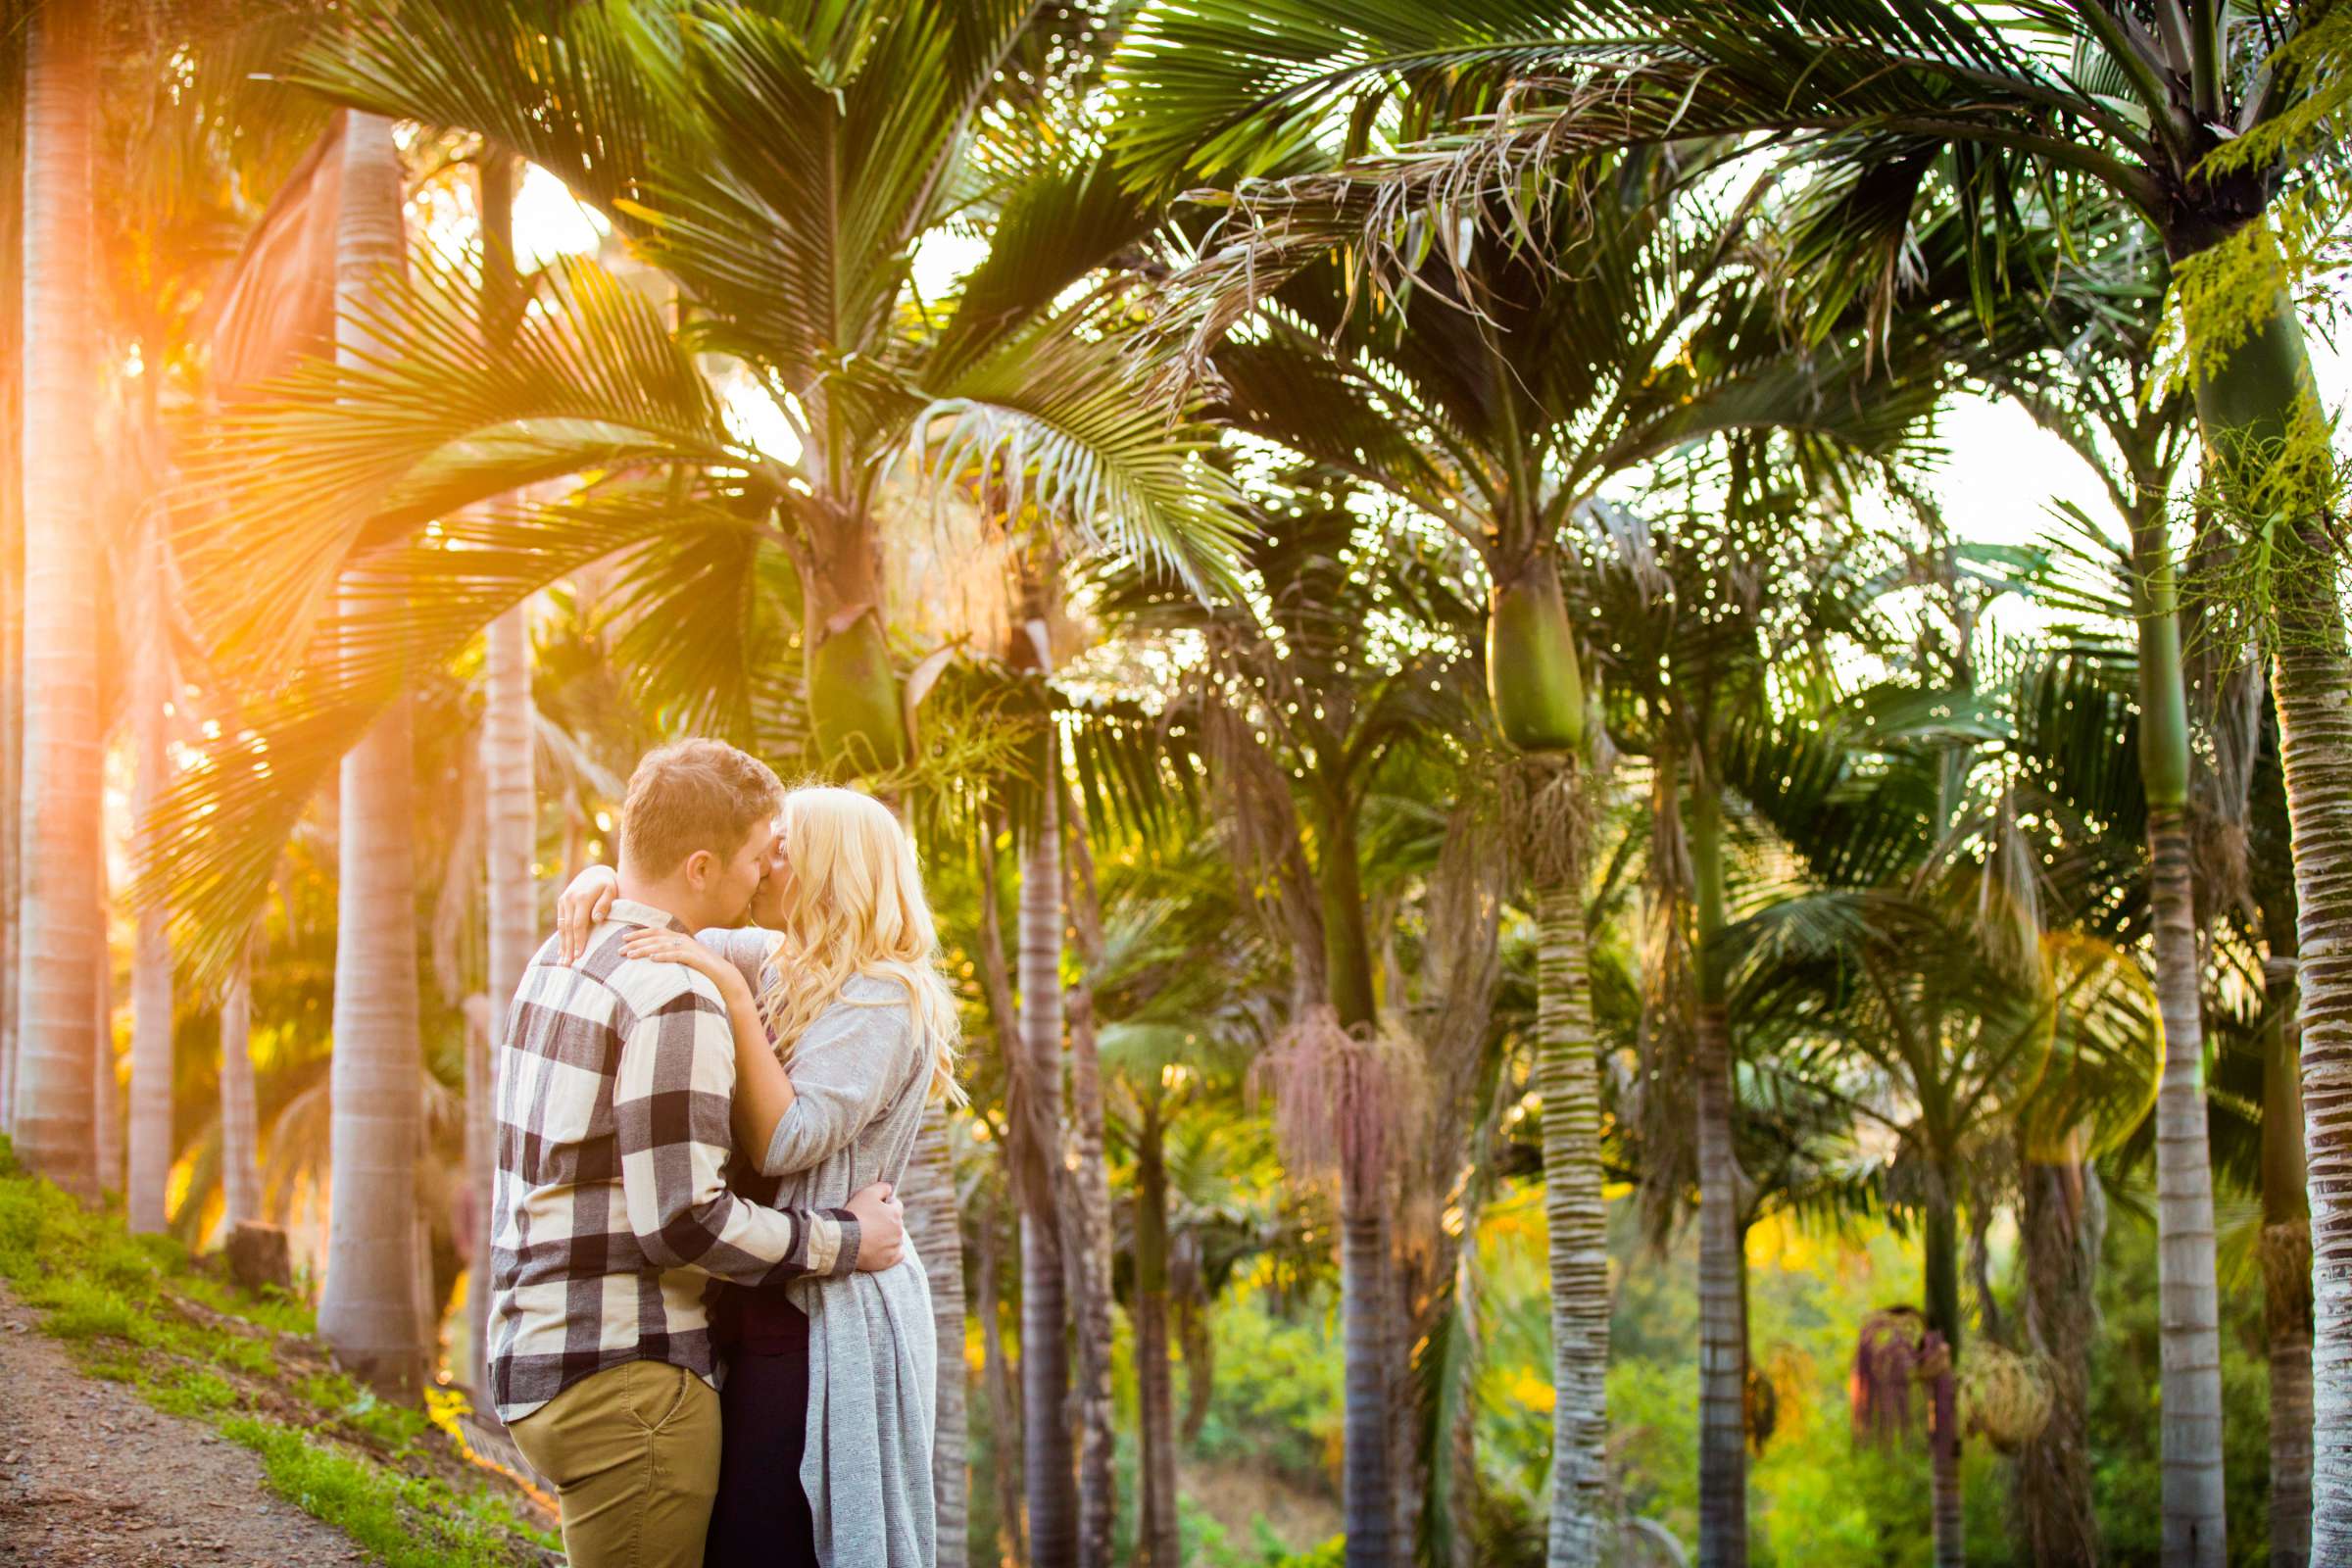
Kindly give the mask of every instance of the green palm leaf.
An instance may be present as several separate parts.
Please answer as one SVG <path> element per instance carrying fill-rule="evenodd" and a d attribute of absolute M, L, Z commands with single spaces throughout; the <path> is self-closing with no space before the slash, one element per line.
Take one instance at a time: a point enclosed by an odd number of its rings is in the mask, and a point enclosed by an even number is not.
<path fill-rule="evenodd" d="M 1134 368 L 1113 343 L 1051 322 L 1016 338 L 931 389 L 935 396 L 925 422 L 946 421 L 933 446 L 935 473 L 1000 467 L 1012 492 L 1005 514 L 1018 516 L 1025 500 L 1045 515 L 1067 515 L 1090 545 L 1162 567 L 1202 598 L 1229 591 L 1239 578 L 1239 548 L 1248 530 L 1238 494 L 1224 472 L 1208 460 L 1216 444 L 1213 432 L 1193 422 L 1175 422 L 1133 385 Z"/>
<path fill-rule="evenodd" d="M 493 350 L 474 314 L 480 291 L 469 263 L 427 261 L 411 280 L 384 279 L 385 300 L 361 322 L 394 347 L 346 366 L 316 360 L 218 416 L 189 469 L 191 488 L 211 505 L 182 542 L 193 611 L 230 668 L 249 674 L 281 664 L 308 635 L 347 557 L 398 543 L 458 509 L 551 477 L 642 466 L 761 467 L 761 460 L 729 435 L 711 387 L 649 300 L 590 261 L 567 262 L 505 345 Z"/>

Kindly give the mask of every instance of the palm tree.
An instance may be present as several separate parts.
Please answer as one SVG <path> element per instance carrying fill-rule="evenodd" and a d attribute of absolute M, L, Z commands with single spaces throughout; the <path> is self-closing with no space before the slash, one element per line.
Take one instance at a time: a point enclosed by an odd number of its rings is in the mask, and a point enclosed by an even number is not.
<path fill-rule="evenodd" d="M 1109 1568 L 1116 1508 L 1116 1446 L 1113 1396 L 1113 1230 L 1106 1148 L 1106 1124 L 1096 985 L 1105 940 L 1091 832 L 1085 811 L 1064 779 L 1055 777 L 1048 783 L 1060 797 L 1056 815 L 1067 824 L 1068 862 L 1065 894 L 1077 978 L 1063 1001 L 1069 1032 L 1071 1139 L 1067 1248 L 1074 1261 L 1079 1461 L 1079 1561 L 1086 1568 Z"/>
<path fill-rule="evenodd" d="M 1297 176 L 1237 206 L 1234 230 L 1170 285 L 1171 331 L 1191 330 L 1183 353 L 1224 390 L 1218 413 L 1237 426 L 1335 466 L 1449 526 L 1475 550 L 1492 588 L 1486 620 L 1491 699 L 1501 735 L 1520 752 L 1575 754 L 1586 708 L 1556 557 L 1563 526 L 1603 485 L 1681 445 L 1721 430 L 1789 426 L 1816 448 L 1882 446 L 1933 401 L 1932 384 L 1852 391 L 1865 372 L 1860 349 L 1798 355 L 1780 336 L 1745 255 L 1755 196 L 1709 220 L 1677 220 L 1653 198 L 1683 176 L 1678 157 L 1642 155 L 1605 170 L 1545 170 L 1579 193 L 1532 219 L 1528 232 L 1470 228 L 1455 251 L 1431 251 L 1419 226 L 1385 232 L 1360 270 L 1330 259 L 1333 241 L 1362 232 L 1368 219 L 1345 184 Z M 1583 986 L 1571 781 L 1550 790 L 1532 857 L 1552 991 L 1541 1017 L 1547 1145 L 1559 1179 L 1545 1189 L 1552 1213 L 1555 1493 L 1549 1544 L 1553 1562 L 1589 1561 L 1607 1538 L 1604 1389 L 1608 1317 L 1598 1172 L 1596 1077 L 1583 999 L 1555 988 Z M 1244 341 L 1221 336 L 1244 317 L 1264 327 Z M 1479 208 L 1510 206 L 1502 192 L 1478 192 Z"/>
<path fill-rule="evenodd" d="M 1052 786 L 1061 766 L 1058 737 L 1050 722 L 1041 732 L 1043 759 L 1034 824 L 1021 858 L 1016 933 L 1019 1054 L 1009 1078 L 1010 1121 L 1015 1131 L 1016 1192 L 1023 1196 L 1020 1232 L 1023 1460 L 1030 1560 L 1041 1568 L 1064 1568 L 1077 1561 L 1079 1510 L 1071 1428 L 1065 1413 L 1070 1377 L 1063 1203 L 1069 1195 L 1062 1155 L 1064 1115 L 1063 912 L 1059 792 Z M 1047 621 L 1026 614 L 1014 635 L 1019 663 L 1050 676 L 1054 664 Z"/>
<path fill-rule="evenodd" d="M 0 314 L 19 329 L 0 333 L 0 578 L 8 585 L 0 595 L 0 785 L 9 800 L 18 800 L 23 776 L 23 592 L 24 557 L 21 454 L 22 423 L 23 216 L 24 181 L 0 181 Z M 13 1132 L 18 1071 L 21 811 L 0 808 L 0 978 L 7 982 L 0 997 L 0 1136 Z M 0 39 L 0 88 L 12 105 L 22 104 L 24 81 L 24 28 L 11 26 Z M 21 113 L 0 116 L 0 167 L 22 169 L 24 153 Z"/>
<path fill-rule="evenodd" d="M 1147 833 L 1106 883 L 1102 901 L 1102 939 L 1088 974 L 1102 1015 L 1101 1044 L 1109 1109 L 1131 1157 L 1133 1275 L 1130 1298 L 1138 1402 L 1137 1561 L 1162 1568 L 1184 1561 L 1178 1533 L 1177 1414 L 1170 1357 L 1173 1319 L 1170 1140 L 1188 1111 L 1219 1112 L 1203 1102 L 1215 1089 L 1239 1089 L 1238 1051 L 1260 1032 L 1250 1008 L 1270 969 L 1268 946 L 1233 904 L 1233 879 L 1204 845 L 1186 845 Z"/>
<path fill-rule="evenodd" d="M 495 1069 L 497 1044 L 505 1032 L 505 1011 L 540 940 L 534 866 L 538 818 L 534 769 L 538 741 L 531 693 L 528 611 L 517 605 L 492 620 L 485 634 L 484 704 L 481 739 L 484 789 L 488 963 L 485 985 L 490 1005 L 488 1028 L 468 1034 L 466 1077 L 467 1168 L 474 1218 L 474 1244 L 467 1294 L 470 1338 L 478 1365 L 468 1369 L 478 1389 L 487 1390 L 487 1317 L 489 1295 L 492 1181 L 496 1162 Z M 519 168 L 509 158 L 487 153 L 477 168 L 477 188 L 483 239 L 485 289 L 505 289 L 506 298 L 485 295 L 484 320 L 495 322 L 520 304 L 513 237 L 513 201 Z"/>
<path fill-rule="evenodd" d="M 96 20 L 89 7 L 44 2 L 32 14 L 25 65 L 22 377 L 24 450 L 43 457 L 22 468 L 24 564 L 22 852 L 15 1141 L 27 1166 L 83 1197 L 95 1196 L 92 1021 L 104 954 L 94 858 L 100 806 L 96 579 L 94 563 L 97 393 L 92 136 L 98 107 Z"/>
<path fill-rule="evenodd" d="M 174 1012 L 172 955 L 165 908 L 151 903 L 137 910 L 132 975 L 133 1006 L 126 1199 L 130 1230 L 161 1235 L 168 1227 L 168 1187 L 175 1142 L 172 1135 Z M 135 760 L 133 809 L 139 860 L 147 860 L 150 808 L 168 783 L 168 710 L 174 688 L 170 638 L 168 535 L 160 511 L 142 529 L 133 578 L 139 612 L 130 651 L 134 668 L 130 696 Z"/>
<path fill-rule="evenodd" d="M 1104 613 L 1143 632 L 1177 629 L 1203 636 L 1207 652 L 1170 711 L 1217 791 L 1234 858 L 1249 869 L 1290 943 L 1297 1006 L 1265 1063 L 1294 1165 L 1337 1178 L 1346 1380 L 1344 1501 L 1348 1563 L 1384 1565 L 1395 1558 L 1403 1494 L 1419 1495 L 1393 1464 L 1396 1385 L 1407 1368 L 1389 1217 L 1400 1174 L 1400 1129 L 1421 1119 L 1406 1044 L 1381 1015 L 1373 978 L 1378 947 L 1365 880 L 1364 819 L 1381 780 L 1426 750 L 1446 777 L 1460 776 L 1442 737 L 1475 730 L 1468 684 L 1476 675 L 1449 582 L 1465 565 L 1457 552 L 1363 525 L 1345 504 L 1350 478 L 1331 468 L 1301 472 L 1248 556 L 1268 608 L 1262 614 L 1248 598 L 1199 607 L 1165 578 L 1129 572 L 1107 584 Z M 1388 643 L 1377 630 L 1383 610 L 1433 628 L 1426 645 Z"/>
<path fill-rule="evenodd" d="M 331 1138 L 333 1173 L 328 1263 L 319 1307 L 319 1332 L 345 1364 L 369 1380 L 395 1387 L 416 1386 L 425 1371 L 422 1308 L 416 1298 L 420 1234 L 415 1204 L 421 1073 L 415 899 L 413 765 L 409 699 L 395 695 L 342 760 Z M 372 334 L 383 320 L 376 303 L 405 258 L 403 171 L 388 119 L 352 111 L 343 125 L 336 249 L 337 358 L 350 365 L 386 351 Z M 342 602 L 347 617 L 365 615 L 382 589 L 356 575 Z"/>
<path fill-rule="evenodd" d="M 1608 674 L 1611 733 L 1625 749 L 1647 755 L 1653 775 L 1649 863 L 1660 934 L 1645 1001 L 1652 1056 L 1642 1107 L 1652 1203 L 1670 1213 L 1692 1176 L 1698 1199 L 1700 1561 L 1743 1563 L 1747 1551 L 1745 1405 L 1748 1365 L 1744 1272 L 1748 1182 L 1739 1163 L 1740 1056 L 1729 989 L 1725 789 L 1770 795 L 1801 813 L 1828 778 L 1819 743 L 1777 711 L 1791 689 L 1819 693 L 1818 706 L 1835 708 L 1835 663 L 1844 645 L 1870 646 L 1872 578 L 1851 530 L 1835 519 L 1808 517 L 1805 494 L 1770 476 L 1805 470 L 1802 449 L 1768 435 L 1739 435 L 1693 454 L 1661 481 L 1681 487 L 1689 512 L 1669 532 L 1638 513 L 1592 505 L 1583 516 L 1593 560 L 1579 579 L 1580 596 L 1610 637 L 1599 663 Z M 1688 1080 L 1689 1100 L 1663 1087 Z"/>
<path fill-rule="evenodd" d="M 231 1236 L 240 1224 L 263 1219 L 254 1064 L 251 1054 L 251 987 L 249 962 L 240 962 L 221 988 L 220 1000 L 220 1042 L 221 1058 L 220 1084 L 220 1160 L 223 1195 L 222 1235 Z"/>
<path fill-rule="evenodd" d="M 2274 662 L 2294 835 L 2303 943 L 2306 1087 L 2316 1102 L 2352 1084 L 2352 967 L 2317 956 L 2352 951 L 2352 840 L 2340 827 L 2352 787 L 2352 660 L 2326 524 L 2333 479 L 2327 433 L 2271 209 L 2282 187 L 2341 173 L 2340 100 L 2305 101 L 2343 63 L 2351 24 L 2331 0 L 2298 0 L 2243 24 L 2229 5 L 2177 0 L 2131 8 L 2103 0 L 2040 0 L 2020 7 L 1923 7 L 1887 0 L 1839 7 L 1834 26 L 1770 0 L 1644 0 L 1567 10 L 1542 4 L 1436 12 L 1399 4 L 1350 8 L 1345 23 L 1314 1 L 1150 8 L 1130 33 L 1131 73 L 1156 89 L 1134 93 L 1127 146 L 1147 169 L 1259 172 L 1347 96 L 1427 95 L 1440 136 L 1380 166 L 1351 168 L 1357 203 L 1387 221 L 1427 203 L 1440 223 L 1464 186 L 1511 182 L 1545 156 L 1714 136 L 1747 137 L 1823 172 L 1812 195 L 1824 223 L 1793 259 L 1832 318 L 1862 297 L 1882 322 L 1899 315 L 1915 208 L 1946 188 L 2006 238 L 2034 204 L 2015 199 L 2042 182 L 2094 220 L 2125 208 L 2154 226 L 2180 277 L 2188 368 L 2210 469 L 2244 525 L 2276 536 L 2277 567 L 2262 583 L 2277 629 Z M 2216 1430 L 2198 1392 L 2214 1359 L 2192 1302 L 2209 1284 L 2172 1281 L 2204 1254 L 2187 1235 L 2164 1247 L 2175 1350 L 2167 1358 L 2167 1563 L 2219 1564 L 2225 1549 Z M 2352 1440 L 2321 1440 L 2314 1544 L 2325 1552 L 2352 1549 Z M 2316 1256 L 2352 1245 L 2352 1202 L 2335 1212 L 2352 1152 L 2324 1140 L 2312 1150 Z M 2352 1380 L 2352 1287 L 2316 1270 L 2321 1382 Z M 1969 254 L 1990 296 L 2005 247 L 1980 242 Z M 2322 1421 L 2352 1420 L 2352 1398 L 2322 1397 Z"/>
<path fill-rule="evenodd" d="M 2162 323 L 2163 261 L 2132 224 L 2099 259 L 2099 273 L 2044 308 L 2045 338 L 2061 347 L 2062 370 L 2042 381 L 2021 366 L 1993 375 L 2093 468 L 2127 527 L 2128 542 L 2117 564 L 2137 629 L 2139 777 L 2144 794 L 2155 967 L 2164 1026 L 2166 1071 L 2158 1101 L 2157 1167 L 2168 1396 L 2163 1412 L 2168 1494 L 2218 1520 L 2223 1510 L 2221 1368 L 2212 1180 L 2204 1076 L 2202 955 L 2192 876 L 2190 731 L 2176 561 L 2166 522 L 2172 482 L 2185 454 L 2190 399 L 2161 385 L 2154 355 Z"/>
<path fill-rule="evenodd" d="M 2259 764 L 2254 774 L 2249 838 L 2250 880 L 2264 946 L 2263 1063 L 2261 1179 L 2264 1222 L 2263 1248 L 2269 1359 L 2272 1562 L 2279 1568 L 2302 1568 L 2311 1558 L 2313 1438 L 2311 1240 L 2300 1072 L 2298 955 L 2292 866 L 2273 726 L 2266 723 Z"/>

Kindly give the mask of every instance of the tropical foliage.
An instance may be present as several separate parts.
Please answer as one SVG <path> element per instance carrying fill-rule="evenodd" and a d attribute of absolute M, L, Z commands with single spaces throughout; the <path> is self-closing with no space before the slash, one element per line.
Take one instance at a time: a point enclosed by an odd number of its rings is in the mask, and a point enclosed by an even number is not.
<path fill-rule="evenodd" d="M 2352 1070 L 2352 686 L 2333 325 L 2348 255 L 2351 13 L 2335 0 L 1781 5 L 1769 0 L 386 0 L 29 1 L 2 7 L 0 331 L 0 1273 L 120 1374 L 205 1407 L 289 1478 L 350 1457 L 276 1426 L 166 1308 L 216 1290 L 183 1254 L 283 1230 L 297 1297 L 268 1332 L 318 1338 L 402 1420 L 421 1390 L 478 1388 L 495 1041 L 506 997 L 564 878 L 609 858 L 627 772 L 651 744 L 698 732 L 886 797 L 917 833 L 965 1018 L 967 1108 L 931 1119 L 906 1197 L 938 1309 L 940 1560 L 1038 1564 L 2330 1561 L 2352 1550 L 2352 1223 L 2337 1104 Z M 526 1549 L 478 1508 L 338 1468 L 361 1544 L 404 1561 Z M 121 1191 L 131 1241 L 72 1200 Z"/>

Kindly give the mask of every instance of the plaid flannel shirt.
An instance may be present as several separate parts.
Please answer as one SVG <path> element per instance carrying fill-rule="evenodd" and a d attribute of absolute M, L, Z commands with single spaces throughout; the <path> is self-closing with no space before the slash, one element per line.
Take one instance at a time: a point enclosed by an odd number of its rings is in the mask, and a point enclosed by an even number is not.
<path fill-rule="evenodd" d="M 553 939 L 532 959 L 507 1014 L 497 1066 L 498 1152 L 491 1217 L 493 1284 L 488 1332 L 494 1400 L 504 1420 L 517 1421 L 589 1374 L 640 1358 L 676 1364 L 711 1381 L 715 1369 L 705 1292 L 712 1279 L 756 1286 L 806 1275 L 842 1276 L 856 1268 L 858 1227 L 849 1210 L 776 1212 L 737 1197 L 725 1188 L 735 1069 L 731 1024 L 715 986 L 683 964 L 622 959 L 619 946 L 633 927 L 682 928 L 662 910 L 617 900 L 575 965 L 561 964 Z"/>

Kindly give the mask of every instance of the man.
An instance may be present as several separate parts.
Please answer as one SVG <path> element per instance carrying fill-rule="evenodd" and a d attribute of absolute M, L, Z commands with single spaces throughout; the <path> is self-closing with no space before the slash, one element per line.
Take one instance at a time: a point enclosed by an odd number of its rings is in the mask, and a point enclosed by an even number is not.
<path fill-rule="evenodd" d="M 498 1073 L 499 1152 L 492 1212 L 494 1288 L 489 1330 L 494 1399 L 523 1456 L 557 1487 L 571 1568 L 694 1568 L 700 1561 L 718 1472 L 720 1420 L 704 1289 L 712 1278 L 745 1284 L 891 1267 L 904 1249 L 903 1215 L 886 1185 L 860 1191 L 844 1210 L 776 1212 L 732 1196 L 723 1183 L 735 1073 L 731 1027 L 716 989 L 688 966 L 621 958 L 622 940 L 642 926 L 692 931 L 740 921 L 772 855 L 782 788 L 767 766 L 727 745 L 696 739 L 649 753 L 631 778 L 621 825 L 618 897 L 569 966 L 552 938 L 531 962 L 509 1011 Z"/>

